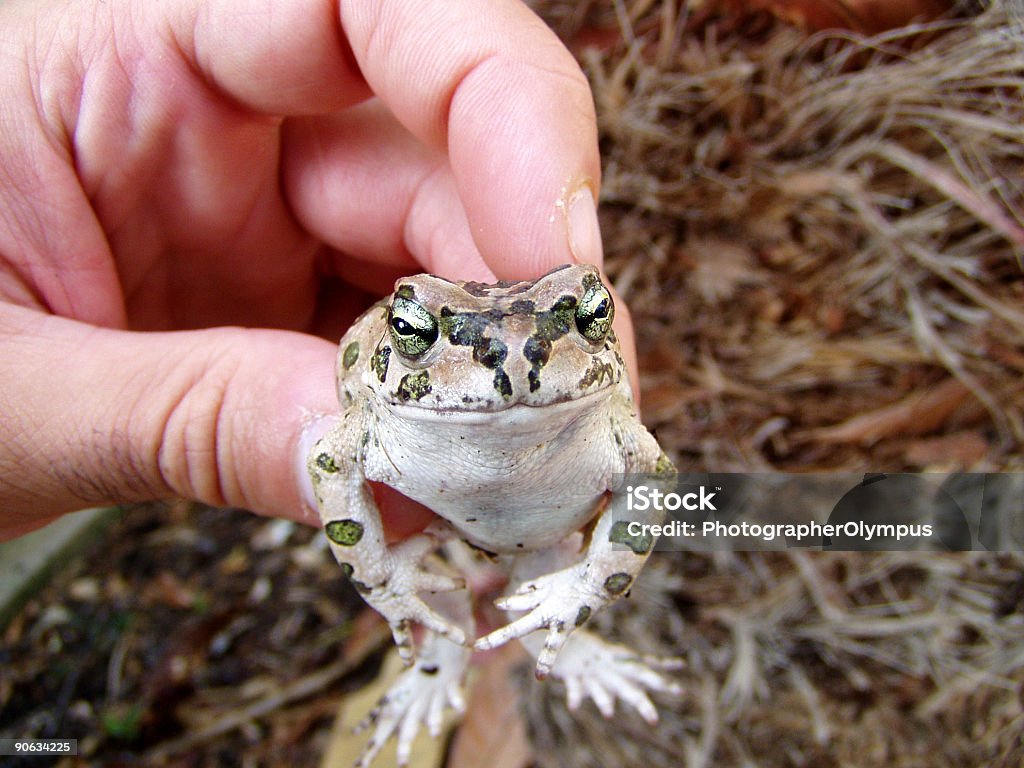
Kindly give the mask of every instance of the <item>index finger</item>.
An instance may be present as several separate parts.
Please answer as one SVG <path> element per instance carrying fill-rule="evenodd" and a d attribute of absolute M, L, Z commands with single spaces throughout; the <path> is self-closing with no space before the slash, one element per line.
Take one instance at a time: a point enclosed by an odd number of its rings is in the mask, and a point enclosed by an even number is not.
<path fill-rule="evenodd" d="M 357 2 L 342 5 L 342 20 L 355 56 L 367 81 L 405 126 L 421 140 L 446 150 L 475 242 L 498 278 L 535 276 L 573 258 L 600 263 L 600 243 L 594 206 L 600 174 L 595 112 L 589 86 L 576 61 L 548 27 L 519 0 L 433 2 L 418 0 L 411 2 Z"/>

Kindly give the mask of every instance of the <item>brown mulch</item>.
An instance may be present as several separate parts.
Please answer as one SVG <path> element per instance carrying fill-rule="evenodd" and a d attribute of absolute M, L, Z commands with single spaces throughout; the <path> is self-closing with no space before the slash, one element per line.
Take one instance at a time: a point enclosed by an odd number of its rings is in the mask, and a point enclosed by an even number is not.
<path fill-rule="evenodd" d="M 352 653 L 351 635 L 363 605 L 313 529 L 287 522 L 262 519 L 240 510 L 215 510 L 183 504 L 171 507 L 152 505 L 129 510 L 92 554 L 68 568 L 9 625 L 0 646 L 0 733 L 28 738 L 78 738 L 81 760 L 60 763 L 114 766 L 166 764 L 178 766 L 317 765 L 343 692 L 373 676 L 380 658 L 366 659 L 367 648 Z M 0 758 L 0 765 L 45 765 L 45 758 Z"/>

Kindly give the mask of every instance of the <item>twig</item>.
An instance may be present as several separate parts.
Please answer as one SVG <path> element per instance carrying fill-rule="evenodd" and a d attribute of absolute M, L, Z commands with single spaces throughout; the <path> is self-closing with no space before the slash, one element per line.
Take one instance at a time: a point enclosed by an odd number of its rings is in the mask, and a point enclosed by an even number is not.
<path fill-rule="evenodd" d="M 323 690 L 361 665 L 369 656 L 390 639 L 390 633 L 385 625 L 378 625 L 373 636 L 363 643 L 349 656 L 342 658 L 330 665 L 286 684 L 282 688 L 248 704 L 226 713 L 209 725 L 179 738 L 159 745 L 148 754 L 154 759 L 162 758 L 182 751 L 243 726 L 251 721 Z"/>

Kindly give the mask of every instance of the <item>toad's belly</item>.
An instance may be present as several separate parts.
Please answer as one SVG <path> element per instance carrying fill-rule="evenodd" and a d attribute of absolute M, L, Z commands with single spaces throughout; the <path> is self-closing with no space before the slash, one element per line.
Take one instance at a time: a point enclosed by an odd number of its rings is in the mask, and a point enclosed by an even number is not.
<path fill-rule="evenodd" d="M 512 553 L 547 548 L 585 526 L 601 507 L 604 494 L 600 492 L 583 493 L 578 490 L 570 493 L 551 494 L 546 496 L 492 493 L 476 498 L 471 495 L 464 496 L 454 503 L 452 497 L 444 498 L 444 494 L 411 494 L 419 501 L 452 524 L 469 542 L 488 551 L 498 553 Z"/>
<path fill-rule="evenodd" d="M 497 429 L 497 424 L 477 425 L 472 429 L 461 420 L 431 422 L 428 426 L 402 419 L 384 420 L 388 413 L 381 413 L 377 441 L 369 441 L 363 469 L 368 479 L 383 482 L 424 505 L 454 525 L 472 543 L 489 551 L 505 553 L 548 548 L 588 523 L 596 513 L 615 472 L 622 472 L 621 458 L 614 448 L 606 414 L 586 412 L 572 419 L 558 418 L 558 408 L 545 419 L 538 409 L 528 430 Z"/>

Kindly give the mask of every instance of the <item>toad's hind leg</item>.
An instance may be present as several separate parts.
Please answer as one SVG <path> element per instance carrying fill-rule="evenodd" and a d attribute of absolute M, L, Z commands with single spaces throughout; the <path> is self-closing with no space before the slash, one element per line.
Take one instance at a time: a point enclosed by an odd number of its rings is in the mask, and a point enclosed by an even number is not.
<path fill-rule="evenodd" d="M 370 713 L 355 729 L 357 733 L 372 727 L 373 733 L 355 767 L 364 768 L 370 765 L 380 750 L 392 736 L 396 737 L 398 765 L 408 764 L 413 742 L 421 726 L 425 725 L 433 737 L 440 735 L 444 713 L 450 707 L 461 714 L 465 709 L 462 685 L 472 652 L 470 648 L 457 644 L 430 630 L 425 630 L 418 647 L 415 663 L 403 671 Z M 460 591 L 425 595 L 423 599 L 431 608 L 452 621 L 466 632 L 466 637 L 474 634 L 471 594 L 466 590 Z"/>
<path fill-rule="evenodd" d="M 586 697 L 592 699 L 604 718 L 613 718 L 616 699 L 637 711 L 644 720 L 652 725 L 658 723 L 658 712 L 647 693 L 653 691 L 677 696 L 683 693 L 682 686 L 665 673 L 680 669 L 684 666 L 682 659 L 640 655 L 624 645 L 612 643 L 587 630 L 579 630 L 569 637 L 554 663 L 551 674 L 565 683 L 568 709 L 575 712 Z M 522 644 L 533 654 L 539 654 L 545 644 L 543 634 L 535 633 L 521 639 Z"/>
<path fill-rule="evenodd" d="M 679 696 L 683 688 L 664 673 L 680 669 L 684 665 L 681 659 L 641 655 L 622 645 L 610 642 L 585 629 L 578 629 L 567 638 L 552 666 L 551 675 L 565 682 L 568 708 L 574 712 L 585 698 L 591 698 L 604 717 L 612 718 L 617 698 L 636 711 L 651 725 L 658 722 L 657 710 L 647 694 L 652 691 Z M 515 557 L 508 592 L 514 592 L 520 584 L 569 565 L 578 558 L 579 541 L 571 538 L 549 549 Z M 543 651 L 547 634 L 542 631 L 523 636 L 520 641 L 535 658 Z"/>

